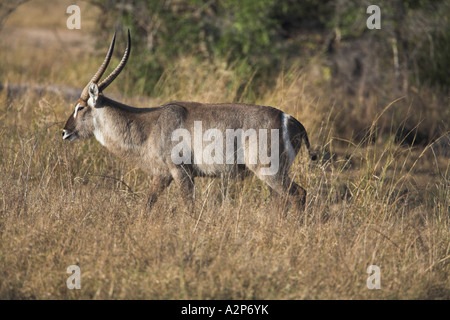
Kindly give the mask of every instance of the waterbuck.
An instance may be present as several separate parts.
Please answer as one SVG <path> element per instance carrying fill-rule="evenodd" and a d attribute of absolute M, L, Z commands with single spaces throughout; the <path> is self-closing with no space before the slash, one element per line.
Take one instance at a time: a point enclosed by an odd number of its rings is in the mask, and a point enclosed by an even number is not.
<path fill-rule="evenodd" d="M 306 191 L 289 178 L 288 172 L 304 140 L 311 158 L 316 157 L 311 153 L 307 133 L 302 124 L 293 117 L 273 107 L 234 103 L 212 104 L 178 101 L 151 108 L 135 108 L 112 100 L 103 95 L 103 92 L 119 74 L 124 67 L 130 54 L 131 44 L 130 34 L 128 30 L 128 43 L 122 59 L 113 72 L 99 83 L 113 53 L 116 35 L 113 38 L 105 58 L 97 72 L 86 86 L 75 104 L 74 111 L 67 121 L 62 133 L 63 139 L 71 141 L 89 138 L 93 136 L 104 146 L 113 153 L 135 164 L 154 177 L 149 194 L 148 205 L 151 206 L 172 181 L 176 182 L 187 205 L 192 208 L 194 196 L 194 178 L 201 176 L 213 176 L 232 177 L 243 176 L 252 172 L 278 194 L 287 197 L 289 201 L 301 209 L 305 206 Z"/>

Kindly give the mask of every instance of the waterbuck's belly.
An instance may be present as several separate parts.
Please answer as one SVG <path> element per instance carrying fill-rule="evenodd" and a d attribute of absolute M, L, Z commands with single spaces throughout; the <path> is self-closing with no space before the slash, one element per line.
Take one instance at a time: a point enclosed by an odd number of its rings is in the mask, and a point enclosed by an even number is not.
<path fill-rule="evenodd" d="M 223 176 L 228 177 L 247 176 L 250 172 L 244 164 L 194 164 L 192 168 L 193 168 L 193 172 L 195 176 L 214 177 L 219 177 Z"/>

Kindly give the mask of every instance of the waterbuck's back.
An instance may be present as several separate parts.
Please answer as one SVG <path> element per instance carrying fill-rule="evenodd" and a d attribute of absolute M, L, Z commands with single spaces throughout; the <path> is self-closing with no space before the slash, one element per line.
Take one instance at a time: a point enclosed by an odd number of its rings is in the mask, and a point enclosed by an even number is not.
<path fill-rule="evenodd" d="M 282 111 L 273 107 L 238 103 L 223 103 L 213 104 L 179 101 L 167 103 L 165 106 L 179 106 L 185 109 L 186 115 L 184 122 L 185 126 L 192 126 L 194 121 L 202 121 L 204 129 L 212 128 L 223 129 L 247 129 L 251 128 L 256 129 L 270 129 L 281 128 L 281 119 Z"/>

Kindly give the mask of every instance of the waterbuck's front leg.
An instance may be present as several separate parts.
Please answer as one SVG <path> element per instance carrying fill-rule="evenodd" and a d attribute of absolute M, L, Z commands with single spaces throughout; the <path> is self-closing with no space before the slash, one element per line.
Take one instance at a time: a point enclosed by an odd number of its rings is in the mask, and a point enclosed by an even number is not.
<path fill-rule="evenodd" d="M 184 202 L 187 212 L 192 213 L 194 206 L 194 180 L 193 176 L 189 167 L 184 166 L 176 166 L 170 170 L 173 178 L 178 186 L 180 194 Z"/>
<path fill-rule="evenodd" d="M 147 202 L 147 206 L 149 210 L 150 210 L 153 205 L 164 190 L 169 186 L 173 179 L 171 176 L 162 177 L 160 176 L 155 176 L 153 180 L 151 185 Z"/>

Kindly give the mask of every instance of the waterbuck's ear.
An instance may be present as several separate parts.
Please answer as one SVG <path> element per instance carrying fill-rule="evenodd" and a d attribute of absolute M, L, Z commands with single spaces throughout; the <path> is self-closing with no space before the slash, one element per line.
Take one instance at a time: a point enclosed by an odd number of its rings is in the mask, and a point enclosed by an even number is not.
<path fill-rule="evenodd" d="M 92 83 L 89 88 L 89 98 L 92 99 L 92 104 L 94 104 L 90 107 L 95 107 L 96 102 L 98 98 L 99 90 L 99 89 L 96 83 Z"/>

